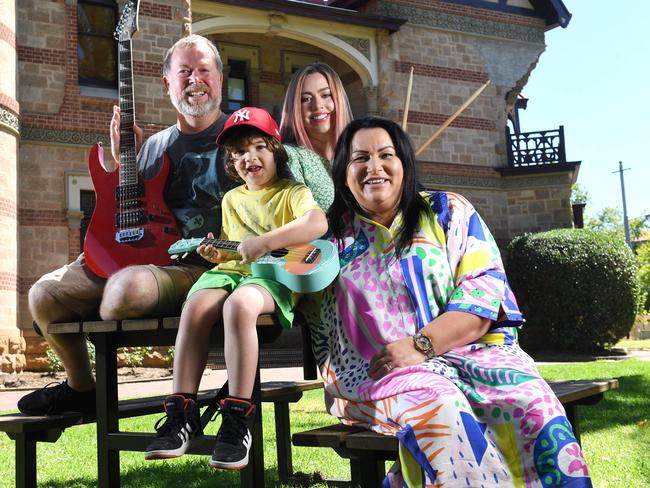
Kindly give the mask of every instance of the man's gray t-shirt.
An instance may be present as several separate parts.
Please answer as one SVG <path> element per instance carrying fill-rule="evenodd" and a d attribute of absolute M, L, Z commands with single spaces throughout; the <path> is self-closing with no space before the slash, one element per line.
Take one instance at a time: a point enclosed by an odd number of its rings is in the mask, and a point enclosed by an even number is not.
<path fill-rule="evenodd" d="M 160 170 L 163 152 L 168 152 L 170 169 L 164 193 L 164 198 L 170 211 L 175 215 L 183 237 L 205 237 L 208 232 L 212 232 L 218 237 L 221 229 L 221 200 L 231 181 L 225 172 L 216 142 L 216 137 L 223 128 L 227 117 L 223 115 L 205 131 L 194 134 L 182 134 L 175 125 L 161 131 L 149 137 L 143 145 L 138 156 L 138 169 L 145 179 L 153 178 Z"/>

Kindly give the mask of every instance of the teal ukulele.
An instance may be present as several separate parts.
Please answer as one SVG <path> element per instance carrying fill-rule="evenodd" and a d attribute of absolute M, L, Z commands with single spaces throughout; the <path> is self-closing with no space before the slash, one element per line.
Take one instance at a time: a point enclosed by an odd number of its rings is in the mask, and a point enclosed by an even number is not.
<path fill-rule="evenodd" d="M 303 293 L 310 293 L 322 290 L 334 281 L 339 272 L 339 262 L 338 253 L 334 244 L 324 240 L 315 240 L 311 243 L 286 249 L 275 250 L 259 258 L 251 263 L 251 269 L 253 276 L 276 281 L 281 283 L 294 292 Z M 217 248 L 236 252 L 239 242 L 216 239 L 200 238 L 182 239 L 171 245 L 168 250 L 168 254 L 175 255 L 184 254 L 195 250 L 202 245 L 211 245 Z"/>

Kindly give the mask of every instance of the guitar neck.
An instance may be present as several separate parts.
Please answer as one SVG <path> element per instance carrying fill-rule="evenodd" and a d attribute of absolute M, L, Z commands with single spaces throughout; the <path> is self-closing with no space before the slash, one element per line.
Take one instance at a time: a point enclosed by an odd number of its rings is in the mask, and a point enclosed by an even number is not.
<path fill-rule="evenodd" d="M 240 243 L 236 241 L 223 240 L 219 239 L 210 239 L 206 238 L 202 240 L 202 244 L 207 245 L 211 245 L 219 249 L 237 252 L 237 249 Z M 283 257 L 288 253 L 288 249 L 278 249 L 270 252 L 273 257 Z"/>
<path fill-rule="evenodd" d="M 135 120 L 134 88 L 132 58 L 132 36 L 122 35 L 118 41 L 118 56 L 119 64 L 118 77 L 120 120 L 120 171 L 119 175 L 120 185 L 134 185 L 138 183 L 136 160 L 135 134 L 133 128 Z"/>

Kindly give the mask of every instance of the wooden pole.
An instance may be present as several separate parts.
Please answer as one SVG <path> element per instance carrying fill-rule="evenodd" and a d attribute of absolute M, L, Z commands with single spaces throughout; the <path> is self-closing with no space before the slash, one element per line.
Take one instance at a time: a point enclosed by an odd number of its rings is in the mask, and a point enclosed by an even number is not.
<path fill-rule="evenodd" d="M 490 84 L 490 80 L 487 80 L 483 85 L 470 96 L 468 100 L 464 102 L 462 106 L 453 114 L 433 133 L 431 137 L 416 150 L 415 155 L 417 156 L 423 151 L 437 138 L 439 134 L 457 118 Z"/>
<path fill-rule="evenodd" d="M 185 14 L 183 18 L 182 34 L 184 38 L 192 34 L 192 9 L 191 0 L 185 0 Z"/>
<path fill-rule="evenodd" d="M 404 109 L 403 114 L 402 124 L 402 128 L 405 132 L 407 129 L 407 122 L 410 105 L 410 101 L 411 97 L 413 80 L 414 71 L 414 67 L 411 65 L 410 75 L 407 90 Z"/>

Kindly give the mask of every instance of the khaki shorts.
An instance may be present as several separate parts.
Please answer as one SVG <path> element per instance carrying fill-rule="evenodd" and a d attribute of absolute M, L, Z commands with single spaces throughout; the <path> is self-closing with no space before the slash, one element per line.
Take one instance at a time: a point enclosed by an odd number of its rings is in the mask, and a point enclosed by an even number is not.
<path fill-rule="evenodd" d="M 34 286 L 41 286 L 56 300 L 67 308 L 78 313 L 82 320 L 98 318 L 99 314 L 99 307 L 107 280 L 96 276 L 87 266 L 82 253 L 75 261 L 41 277 Z M 158 287 L 158 305 L 153 315 L 158 316 L 166 316 L 180 313 L 181 306 L 187 293 L 195 282 L 207 268 L 197 265 L 183 264 L 172 266 L 141 265 L 153 274 Z"/>

